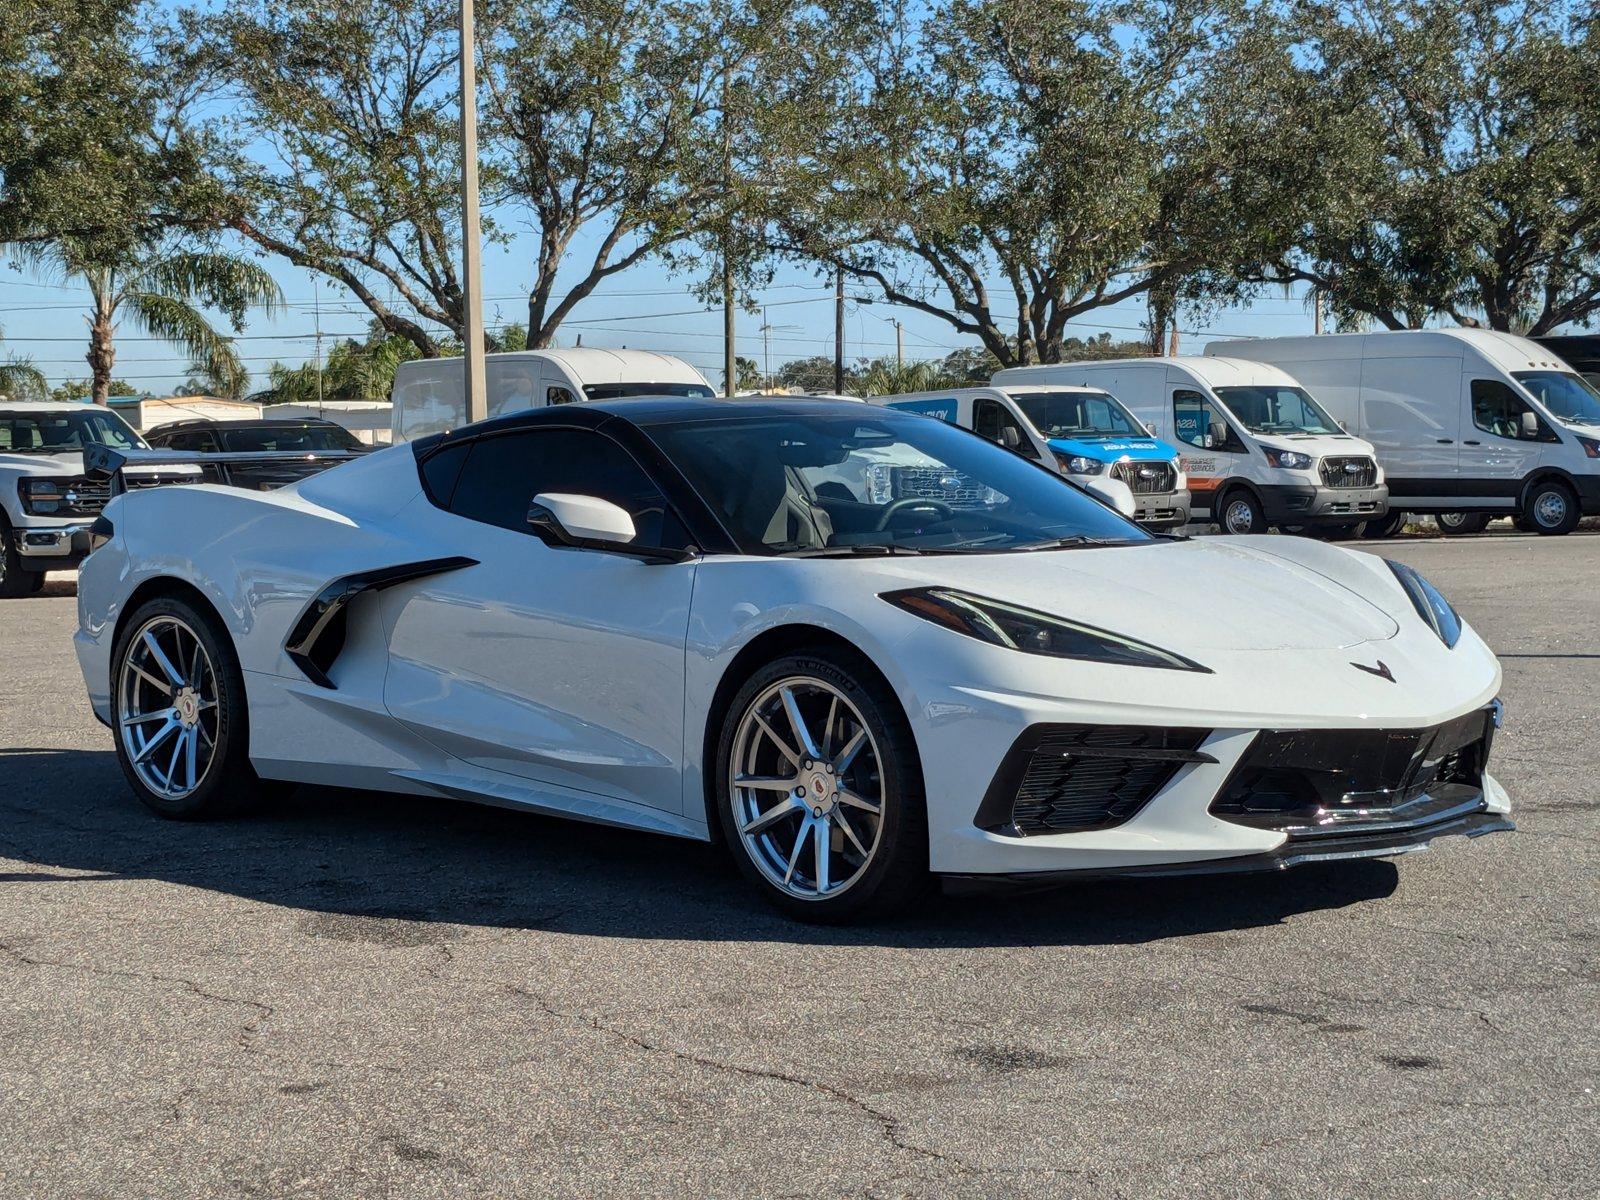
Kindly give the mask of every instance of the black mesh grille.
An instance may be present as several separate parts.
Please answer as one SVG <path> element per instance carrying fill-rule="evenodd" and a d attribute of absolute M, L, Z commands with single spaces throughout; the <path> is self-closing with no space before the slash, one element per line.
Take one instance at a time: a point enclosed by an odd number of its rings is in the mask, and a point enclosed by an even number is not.
<path fill-rule="evenodd" d="M 1048 725 L 1029 728 L 1007 754 L 979 810 L 979 826 L 1019 835 L 1087 831 L 1115 826 L 1135 816 L 1187 763 L 1215 761 L 1197 750 L 1209 731 L 1128 726 Z"/>
<path fill-rule="evenodd" d="M 1337 488 L 1362 488 L 1374 486 L 1376 479 L 1377 468 L 1374 459 L 1364 456 L 1330 456 L 1321 460 L 1321 474 L 1327 486 Z"/>
<path fill-rule="evenodd" d="M 1432 807 L 1448 807 L 1480 795 L 1494 728 L 1491 710 L 1480 710 L 1435 727 L 1407 730 L 1309 730 L 1264 732 L 1257 737 L 1211 805 L 1211 811 L 1224 819 L 1302 836 L 1346 831 L 1352 824 L 1371 826 L 1413 820 Z"/>
<path fill-rule="evenodd" d="M 1113 476 L 1122 481 L 1136 494 L 1158 494 L 1173 491 L 1176 485 L 1176 469 L 1172 464 L 1161 462 L 1118 462 L 1112 469 Z"/>

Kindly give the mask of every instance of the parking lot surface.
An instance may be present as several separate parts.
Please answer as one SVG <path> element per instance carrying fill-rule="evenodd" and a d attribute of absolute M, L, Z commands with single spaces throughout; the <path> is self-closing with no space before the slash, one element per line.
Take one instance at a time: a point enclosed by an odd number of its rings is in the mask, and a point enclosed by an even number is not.
<path fill-rule="evenodd" d="M 1518 833 L 1441 842 L 1425 854 L 1268 876 L 1082 885 L 1040 895 L 935 900 L 909 920 L 872 928 L 825 930 L 792 924 L 765 909 L 712 850 L 691 844 L 446 802 L 305 788 L 276 810 L 226 824 L 176 825 L 146 814 L 124 786 L 107 733 L 89 714 L 71 649 L 72 583 L 0 607 L 0 1196 L 704 1196 L 1592 1196 L 1600 1169 L 1600 795 L 1600 535 L 1403 542 L 1366 547 L 1406 559 L 1438 584 L 1503 657 L 1508 715 L 1493 765 L 1515 799 Z"/>

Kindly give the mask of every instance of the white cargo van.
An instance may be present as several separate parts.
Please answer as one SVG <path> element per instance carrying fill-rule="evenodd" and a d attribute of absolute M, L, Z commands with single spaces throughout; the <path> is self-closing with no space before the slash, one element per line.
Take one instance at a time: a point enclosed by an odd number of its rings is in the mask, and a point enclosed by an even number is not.
<path fill-rule="evenodd" d="M 1051 467 L 1081 485 L 1098 476 L 1120 479 L 1134 495 L 1136 521 L 1156 529 L 1181 527 L 1189 521 L 1189 496 L 1175 447 L 1157 439 L 1112 395 L 1100 389 L 1041 385 L 1021 388 L 980 387 L 872 397 L 869 403 L 928 415 L 974 431 L 1037 463 Z"/>
<path fill-rule="evenodd" d="M 1549 535 L 1569 532 L 1584 514 L 1600 513 L 1600 393 L 1551 350 L 1527 339 L 1487 330 L 1446 329 L 1212 343 L 1206 353 L 1273 363 L 1303 381 L 1347 426 L 1373 443 L 1387 472 L 1394 506 L 1411 511 L 1476 517 L 1476 528 L 1494 514 L 1513 516 L 1521 527 Z"/>
<path fill-rule="evenodd" d="M 714 396 L 712 388 L 694 367 L 671 355 L 648 351 L 572 348 L 499 353 L 487 355 L 486 389 L 489 416 L 546 405 L 641 395 Z M 393 381 L 391 429 L 397 443 L 466 424 L 462 358 L 419 359 L 401 364 Z"/>
<path fill-rule="evenodd" d="M 1259 363 L 1213 357 L 1183 356 L 1079 362 L 1010 368 L 994 375 L 995 385 L 1067 384 L 1100 388 L 1118 397 L 1137 417 L 1178 447 L 1191 498 L 1191 519 L 1215 521 L 1226 533 L 1262 533 L 1274 525 L 1349 530 L 1387 514 L 1388 492 L 1371 446 L 1344 431 L 1288 373 Z"/>

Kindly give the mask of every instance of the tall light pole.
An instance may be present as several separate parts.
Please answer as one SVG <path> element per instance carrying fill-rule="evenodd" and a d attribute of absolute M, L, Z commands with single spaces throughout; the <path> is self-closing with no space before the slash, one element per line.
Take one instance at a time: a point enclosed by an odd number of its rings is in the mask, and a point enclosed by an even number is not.
<path fill-rule="evenodd" d="M 461 0 L 460 21 L 460 104 L 462 171 L 462 334 L 464 345 L 464 392 L 467 420 L 472 423 L 488 417 L 485 381 L 486 370 L 482 322 L 481 233 L 480 225 L 477 143 L 474 13 L 473 0 Z"/>

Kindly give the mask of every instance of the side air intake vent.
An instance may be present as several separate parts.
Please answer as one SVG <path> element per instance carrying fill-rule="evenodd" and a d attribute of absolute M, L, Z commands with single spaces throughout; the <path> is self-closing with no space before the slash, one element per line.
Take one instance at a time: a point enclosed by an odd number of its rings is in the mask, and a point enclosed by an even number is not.
<path fill-rule="evenodd" d="M 1005 757 L 981 804 L 976 823 L 983 828 L 1019 836 L 1104 829 L 1123 823 L 1138 813 L 1187 764 L 1217 761 L 1198 749 L 1211 731 L 1201 729 L 1060 724 L 1033 726 L 1024 732 Z"/>

